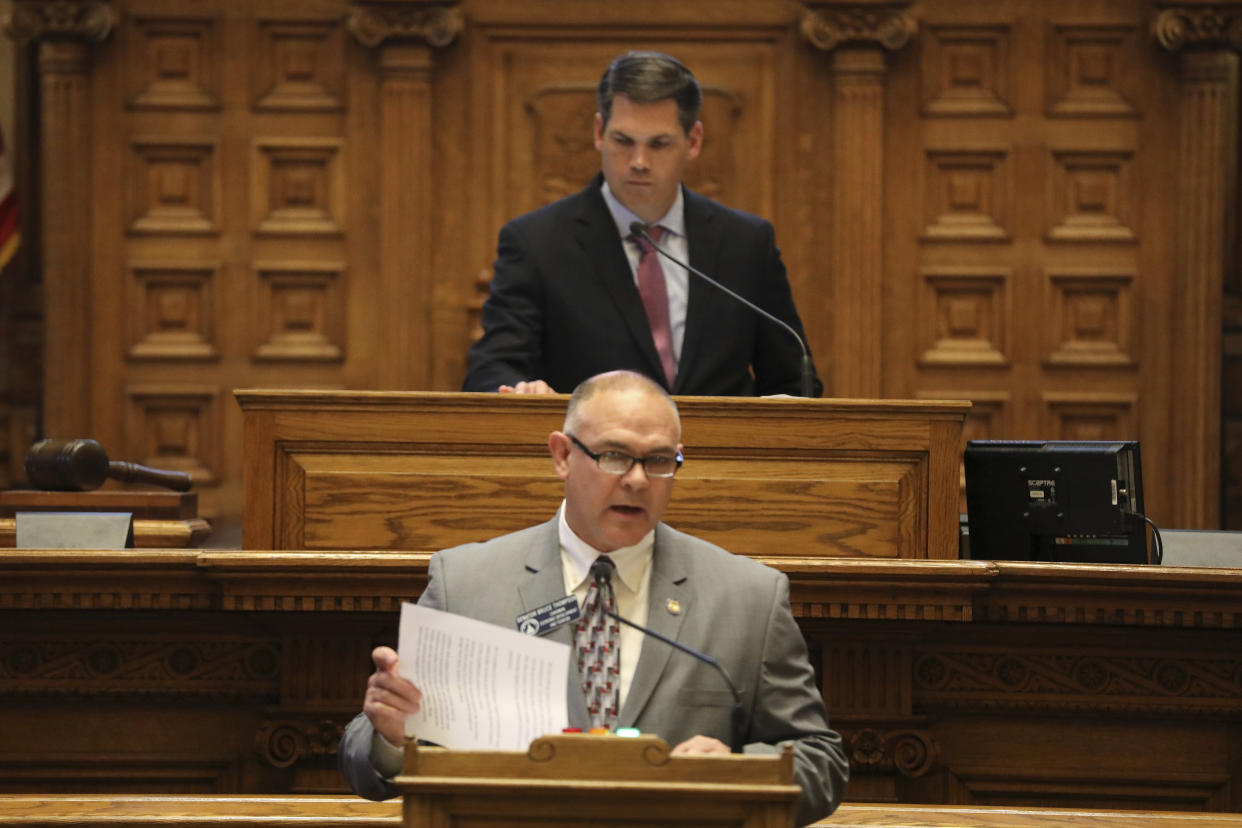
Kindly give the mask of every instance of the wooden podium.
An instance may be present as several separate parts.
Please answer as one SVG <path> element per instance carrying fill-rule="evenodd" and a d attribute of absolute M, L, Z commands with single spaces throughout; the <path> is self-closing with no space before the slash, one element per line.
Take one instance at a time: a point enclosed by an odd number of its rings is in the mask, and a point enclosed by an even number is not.
<path fill-rule="evenodd" d="M 547 453 L 547 435 L 562 425 L 568 397 L 471 393 L 236 390 L 245 419 L 244 549 L 432 551 L 468 542 L 484 540 L 545 521 L 555 513 L 564 492 Z M 686 456 L 665 521 L 735 553 L 762 559 L 778 557 L 958 558 L 958 502 L 963 422 L 970 403 L 905 400 L 678 397 Z"/>
<path fill-rule="evenodd" d="M 556 734 L 535 739 L 527 751 L 454 751 L 409 745 L 402 774 L 394 780 L 404 795 L 404 825 L 408 828 L 457 825 L 482 826 L 516 825 L 563 826 L 706 826 L 740 828 L 788 828 L 793 825 L 795 801 L 801 791 L 793 781 L 793 750 L 787 747 L 781 755 L 672 756 L 665 740 L 649 735 L 632 738 L 578 734 Z"/>

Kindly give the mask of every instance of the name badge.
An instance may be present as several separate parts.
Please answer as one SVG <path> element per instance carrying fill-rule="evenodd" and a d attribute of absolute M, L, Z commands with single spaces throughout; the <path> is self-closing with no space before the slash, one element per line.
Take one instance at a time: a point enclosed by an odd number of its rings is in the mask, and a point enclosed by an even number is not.
<path fill-rule="evenodd" d="M 580 608 L 576 597 L 570 594 L 550 603 L 519 615 L 516 619 L 516 627 L 519 632 L 533 636 L 540 636 L 580 617 Z"/>

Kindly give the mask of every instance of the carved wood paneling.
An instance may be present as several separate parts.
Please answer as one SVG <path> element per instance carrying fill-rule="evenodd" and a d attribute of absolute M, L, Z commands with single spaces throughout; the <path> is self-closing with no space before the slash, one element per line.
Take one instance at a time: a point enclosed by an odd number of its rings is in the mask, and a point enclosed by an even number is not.
<path fill-rule="evenodd" d="M 1136 195 L 1131 178 L 1131 151 L 1080 151 L 1052 149 L 1049 176 L 1048 215 L 1049 241 L 1110 242 L 1126 242 L 1139 240 L 1135 229 Z"/>
<path fill-rule="evenodd" d="M 922 231 L 922 239 L 929 241 L 1008 241 L 1012 233 L 1013 195 L 1012 173 L 1006 150 L 933 150 L 927 151 L 924 197 L 925 226 Z"/>
<path fill-rule="evenodd" d="M 132 359 L 215 359 L 219 357 L 217 331 L 220 324 L 216 296 L 220 270 L 219 263 L 196 264 L 173 261 L 135 261 L 128 264 L 130 274 L 128 303 L 133 312 L 129 319 L 128 357 Z"/>
<path fill-rule="evenodd" d="M 1010 41 L 1010 27 L 1006 25 L 976 26 L 953 26 L 931 25 L 926 27 L 923 49 L 923 114 L 931 116 L 984 116 L 1007 117 L 1013 114 L 1014 66 Z"/>
<path fill-rule="evenodd" d="M 1220 343 L 1210 318 L 1225 257 L 1222 218 L 1233 197 L 1212 188 L 1230 179 L 1236 94 L 1227 53 L 1236 38 L 1236 4 L 1108 2 L 982 5 L 946 0 L 918 4 L 819 0 L 615 8 L 557 0 L 537 0 L 520 10 L 503 0 L 279 3 L 226 0 L 44 3 L 18 0 L 12 27 L 20 36 L 42 38 L 45 263 L 49 330 L 75 332 L 47 338 L 46 424 L 59 437 L 90 433 L 116 448 L 127 439 L 126 385 L 167 383 L 189 370 L 211 385 L 454 389 L 461 378 L 498 227 L 509 217 L 579 188 L 598 169 L 590 134 L 594 87 L 605 62 L 624 48 L 648 44 L 683 56 L 704 82 L 707 144 L 686 179 L 692 188 L 773 219 L 814 353 L 831 393 L 911 398 L 938 391 L 1005 394 L 1017 402 L 999 437 L 1044 437 L 1040 392 L 1085 393 L 1097 386 L 1136 397 L 1148 463 L 1177 475 L 1157 475 L 1151 491 L 1165 525 L 1210 523 L 1216 461 L 1189 461 L 1172 449 L 1183 436 L 1215 447 Z M 929 346 L 926 272 L 1004 272 L 1012 315 L 1003 364 Z M 250 302 L 273 293 L 257 262 L 341 262 L 318 295 L 336 301 L 336 328 L 319 330 L 314 287 L 285 292 L 315 334 L 313 345 L 290 339 L 260 355 Z M 130 262 L 220 263 L 210 282 L 145 291 L 168 335 L 156 341 L 112 320 L 144 316 Z M 241 451 L 225 440 L 214 491 L 204 491 L 204 511 L 239 518 Z M 1112 294 L 1047 289 L 1051 272 L 1131 274 L 1130 287 Z M 1085 317 L 1102 313 L 1143 326 L 1128 348 Z M 202 323 L 209 298 L 216 327 L 173 342 L 172 330 Z M 237 413 L 224 411 L 221 427 L 236 429 Z M 1064 366 L 1091 365 L 1089 379 Z"/>
<path fill-rule="evenodd" d="M 280 654 L 277 645 L 260 639 L 232 638 L 216 635 L 187 638 L 155 634 L 110 636 L 104 641 L 84 633 L 53 636 L 27 633 L 6 635 L 0 639 L 0 692 L 48 696 L 196 696 L 254 698 L 274 698 L 279 688 Z"/>
<path fill-rule="evenodd" d="M 1185 154 L 1178 149 L 1175 123 L 1179 82 L 1150 39 L 1154 12 L 1145 3 L 965 6 L 940 0 L 918 6 L 919 34 L 908 49 L 890 54 L 887 108 L 885 287 L 886 353 L 904 355 L 885 363 L 884 392 L 894 395 L 969 397 L 1004 409 L 990 438 L 1053 439 L 1071 434 L 1109 439 L 1142 439 L 1147 467 L 1166 470 L 1182 466 L 1180 420 L 1208 421 L 1204 411 L 1179 409 L 1171 382 L 1199 388 L 1212 398 L 1211 364 L 1179 371 L 1188 354 L 1213 352 L 1211 320 L 1187 324 L 1183 309 L 1202 286 L 1183 293 L 1174 231 L 1179 157 L 1192 157 L 1230 177 L 1218 161 L 1202 161 L 1207 147 Z M 1004 295 L 1010 309 L 1003 346 L 968 357 L 982 319 L 981 300 L 943 302 L 941 329 L 957 331 L 961 341 L 935 333 L 928 302 L 951 294 L 930 290 L 929 273 L 946 286 L 954 273 L 1005 274 Z M 1212 525 L 1198 509 L 1214 500 L 1212 473 L 1196 460 L 1176 484 L 1161 472 L 1149 474 L 1147 506 L 1153 519 L 1165 526 Z M 1195 324 L 1197 344 L 1183 350 L 1175 326 Z M 1179 17 L 1191 4 L 1177 4 L 1176 37 L 1195 27 Z M 1190 476 L 1199 505 L 1190 510 L 1183 496 Z"/>
<path fill-rule="evenodd" d="M 818 663 L 831 719 L 845 737 L 859 791 L 909 802 L 1102 805 L 1162 801 L 1165 808 L 1239 810 L 1231 745 L 1242 728 L 1242 575 L 1238 571 L 970 561 L 886 561 L 767 558 L 790 576 L 793 607 Z M 6 790 L 276 793 L 289 790 L 341 790 L 332 764 L 340 729 L 359 707 L 373 643 L 393 641 L 397 597 L 414 598 L 424 587 L 429 556 L 395 552 L 309 552 L 116 550 L 110 552 L 11 550 L 0 556 L 0 661 L 0 727 L 25 748 L 21 757 L 0 750 Z M 72 720 L 73 753 L 58 740 L 70 702 L 81 715 Z"/>
<path fill-rule="evenodd" d="M 132 386 L 126 390 L 131 409 L 128 420 L 131 425 L 126 452 L 143 465 L 187 472 L 197 483 L 210 484 L 215 481 L 216 471 L 220 466 L 220 440 L 218 415 L 216 411 L 219 388 L 182 385 L 167 386 Z"/>
<path fill-rule="evenodd" d="M 343 359 L 346 348 L 344 262 L 255 262 L 257 278 L 254 282 L 254 331 L 257 344 L 253 351 L 253 359 L 279 361 L 329 361 Z"/>
<path fill-rule="evenodd" d="M 222 53 L 219 40 L 220 20 L 211 18 L 177 17 L 160 18 L 137 15 L 129 19 L 128 46 L 133 57 L 127 71 L 128 103 L 133 108 L 180 110 L 205 109 L 218 109 L 221 104 Z"/>
<path fill-rule="evenodd" d="M 1194 525 L 1215 525 L 1218 517 L 1222 326 L 1221 299 L 1224 287 L 1226 234 L 1237 231 L 1227 223 L 1237 201 L 1239 61 L 1237 53 L 1189 50 L 1179 56 L 1179 115 L 1176 237 L 1177 251 L 1174 335 L 1184 344 L 1186 353 L 1202 354 L 1201 360 L 1177 359 L 1173 393 L 1188 401 L 1174 410 L 1173 420 L 1184 446 L 1199 446 L 1198 450 L 1179 452 L 1178 487 L 1173 497 Z M 1187 481 L 1204 480 L 1203 486 L 1186 485 Z"/>
<path fill-rule="evenodd" d="M 259 46 L 253 82 L 254 107 L 259 110 L 288 111 L 336 111 L 346 106 L 345 33 L 331 21 L 271 19 L 258 21 Z"/>
<path fill-rule="evenodd" d="M 267 139 L 261 138 L 254 141 L 255 156 L 252 169 L 254 175 L 251 194 L 253 228 L 256 233 L 317 236 L 343 234 L 346 224 L 346 209 L 343 140 L 336 138 L 301 138 Z"/>
<path fill-rule="evenodd" d="M 1049 45 L 1047 98 L 1049 116 L 1111 117 L 1137 115 L 1138 111 L 1134 103 L 1136 76 L 1135 70 L 1137 25 L 1076 25 L 1053 22 L 1048 33 Z"/>
<path fill-rule="evenodd" d="M 921 362 L 927 364 L 954 365 L 1006 365 L 1009 361 L 1009 340 L 1012 323 L 1012 310 L 1009 299 L 1009 273 L 977 268 L 925 268 L 922 274 L 924 282 L 921 302 L 924 312 L 919 320 L 920 326 Z"/>
<path fill-rule="evenodd" d="M 1100 366 L 1132 366 L 1138 362 L 1136 349 L 1138 330 L 1134 289 L 1135 276 L 1131 273 L 1085 270 L 1056 269 L 1047 273 L 1048 287 L 1052 294 L 1048 304 L 1050 313 L 1046 351 L 1048 364 L 1079 367 Z"/>
<path fill-rule="evenodd" d="M 1084 440 L 1134 439 L 1126 436 L 1140 434 L 1136 395 L 1128 393 L 1090 392 L 1046 392 L 1041 395 L 1044 416 L 1043 433 L 1056 436 L 1049 439 Z"/>
<path fill-rule="evenodd" d="M 42 42 L 38 56 L 41 85 L 42 169 L 42 204 L 46 220 L 42 225 L 43 286 L 45 297 L 52 297 L 44 309 L 43 353 L 44 365 L 57 367 L 56 387 L 45 386 L 42 417 L 45 434 L 88 434 L 91 383 L 89 338 L 80 335 L 90 327 L 92 300 L 92 255 L 82 240 L 90 238 L 92 209 L 88 155 L 81 150 L 91 143 L 91 122 L 87 114 L 89 91 L 89 49 L 83 42 L 59 39 Z M 30 28 L 77 34 L 99 40 L 111 31 L 111 7 L 94 4 L 66 4 L 60 17 L 44 17 Z M 14 10 L 15 20 L 26 14 L 37 16 L 44 12 L 23 4 Z"/>

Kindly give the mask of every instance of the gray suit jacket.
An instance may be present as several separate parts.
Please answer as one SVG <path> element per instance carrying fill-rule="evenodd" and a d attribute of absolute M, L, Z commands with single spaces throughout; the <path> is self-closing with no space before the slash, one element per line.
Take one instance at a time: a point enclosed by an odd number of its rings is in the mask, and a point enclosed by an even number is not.
<path fill-rule="evenodd" d="M 747 752 L 767 749 L 781 741 L 794 741 L 796 780 L 803 790 L 798 809 L 798 824 L 810 823 L 830 813 L 841 800 L 849 768 L 838 734 L 829 729 L 803 638 L 790 611 L 788 581 L 782 573 L 661 524 L 656 528 L 648 623 L 655 630 L 716 658 L 729 674 L 743 698 Z M 436 553 L 429 566 L 429 584 L 419 603 L 513 629 L 517 615 L 552 602 L 565 594 L 555 520 L 480 544 L 470 544 Z M 729 743 L 732 696 L 718 674 L 709 666 L 654 639 L 646 639 L 617 725 L 660 735 L 672 746 L 699 733 Z M 339 756 L 342 771 L 356 793 L 376 800 L 396 795 L 397 790 L 371 767 L 369 758 L 373 729 L 361 714 L 346 729 Z M 572 667 L 567 689 L 570 726 L 588 728 L 585 701 Z M 546 633 L 553 640 L 571 643 L 571 624 Z M 677 601 L 680 613 L 670 612 L 669 601 Z"/>

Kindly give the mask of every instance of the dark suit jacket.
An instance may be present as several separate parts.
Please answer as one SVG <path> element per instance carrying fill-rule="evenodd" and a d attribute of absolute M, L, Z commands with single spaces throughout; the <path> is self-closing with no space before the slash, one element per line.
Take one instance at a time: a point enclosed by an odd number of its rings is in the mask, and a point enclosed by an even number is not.
<path fill-rule="evenodd" d="M 656 529 L 648 620 L 649 627 L 716 658 L 731 677 L 743 699 L 747 752 L 770 750 L 778 741 L 794 742 L 796 780 L 803 790 L 798 809 L 799 825 L 812 822 L 831 812 L 841 800 L 849 768 L 839 736 L 829 728 L 803 638 L 790 610 L 787 578 L 782 573 L 661 524 Z M 440 552 L 432 558 L 422 604 L 514 629 L 516 617 L 565 595 L 556 520 L 550 522 L 480 544 L 472 544 Z M 710 667 L 654 639 L 646 639 L 617 725 L 659 735 L 673 746 L 699 733 L 729 743 L 732 697 L 718 673 Z M 398 792 L 372 768 L 369 759 L 373 728 L 361 714 L 348 726 L 340 748 L 340 765 L 353 790 L 377 800 Z M 571 664 L 567 690 L 569 725 L 585 729 L 589 726 L 584 697 Z M 551 639 L 571 644 L 571 623 L 546 634 Z M 677 601 L 678 613 L 669 610 L 669 600 Z"/>
<path fill-rule="evenodd" d="M 501 229 L 490 295 L 482 310 L 483 337 L 471 347 L 464 391 L 489 391 L 524 380 L 543 379 L 559 392 L 570 393 L 581 380 L 608 370 L 631 369 L 666 384 L 639 293 L 614 220 L 601 193 L 602 174 L 583 191 L 512 220 Z M 673 394 L 745 396 L 800 392 L 801 349 L 790 333 L 691 274 L 685 335 Z M 690 264 L 803 332 L 770 223 L 684 190 Z M 822 394 L 822 385 L 816 377 L 814 395 Z"/>

